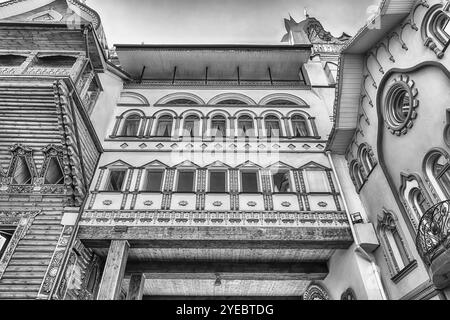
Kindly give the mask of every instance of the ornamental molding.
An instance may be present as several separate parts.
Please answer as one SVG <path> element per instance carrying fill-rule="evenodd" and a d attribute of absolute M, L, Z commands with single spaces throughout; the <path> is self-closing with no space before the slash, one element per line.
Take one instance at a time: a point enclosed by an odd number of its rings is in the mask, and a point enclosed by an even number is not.
<path fill-rule="evenodd" d="M 417 117 L 417 112 L 416 110 L 419 106 L 419 100 L 417 99 L 418 91 L 415 87 L 415 82 L 406 75 L 400 75 L 395 77 L 388 90 L 385 97 L 383 107 L 383 116 L 387 128 L 392 134 L 397 136 L 404 135 L 413 127 L 414 121 Z M 406 110 L 404 105 L 400 105 L 400 114 L 398 109 L 400 103 L 403 104 L 407 98 L 408 100 L 408 109 Z"/>
<path fill-rule="evenodd" d="M 14 212 L 0 211 L 0 224 L 8 220 L 1 219 L 5 216 L 9 218 L 13 225 L 17 224 L 17 227 L 0 261 L 0 279 L 1 279 L 20 240 L 26 235 L 34 220 L 42 211 L 27 211 L 23 212 L 17 211 Z"/>
<path fill-rule="evenodd" d="M 253 226 L 276 227 L 311 227 L 315 228 L 319 227 L 334 228 L 349 228 L 349 223 L 346 214 L 340 211 L 328 212 L 303 212 L 297 213 L 277 211 L 261 212 L 241 212 L 219 211 L 190 211 L 168 210 L 88 210 L 84 212 L 80 221 L 80 225 L 89 226 L 200 226 Z"/>

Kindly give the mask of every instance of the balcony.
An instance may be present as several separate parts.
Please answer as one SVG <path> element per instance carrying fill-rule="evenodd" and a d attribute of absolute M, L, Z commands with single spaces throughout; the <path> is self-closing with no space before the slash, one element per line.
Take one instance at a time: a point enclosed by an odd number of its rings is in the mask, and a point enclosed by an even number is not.
<path fill-rule="evenodd" d="M 423 260 L 430 268 L 433 282 L 438 289 L 446 288 L 450 283 L 450 199 L 431 207 L 422 217 L 419 226 L 416 241 L 416 246 L 419 254 Z"/>

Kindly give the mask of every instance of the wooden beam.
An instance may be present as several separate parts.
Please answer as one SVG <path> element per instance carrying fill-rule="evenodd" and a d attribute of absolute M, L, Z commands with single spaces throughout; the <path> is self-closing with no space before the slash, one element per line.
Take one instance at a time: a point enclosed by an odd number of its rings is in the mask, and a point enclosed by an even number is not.
<path fill-rule="evenodd" d="M 145 277 L 142 273 L 138 273 L 136 274 L 132 274 L 130 278 L 129 288 L 128 291 L 127 295 L 126 300 L 142 300 L 145 281 Z"/>
<path fill-rule="evenodd" d="M 128 240 L 133 248 L 212 248 L 287 249 L 347 249 L 353 242 L 351 232 L 348 226 L 330 228 L 326 227 L 305 227 L 291 228 L 273 227 L 269 228 L 261 227 L 175 227 L 153 226 L 129 226 L 125 232 L 115 232 L 113 226 L 98 226 L 84 225 L 79 228 L 78 236 L 88 248 L 106 248 L 111 240 Z"/>
<path fill-rule="evenodd" d="M 129 244 L 127 241 L 121 240 L 112 240 L 111 243 L 108 254 L 100 285 L 99 291 L 97 299 L 100 300 L 117 300 L 120 294 L 122 281 L 124 276 L 125 268 L 128 256 Z"/>
<path fill-rule="evenodd" d="M 218 274 L 222 280 L 282 281 L 307 280 L 307 281 L 318 280 L 323 280 L 328 274 L 327 262 L 308 262 L 288 263 L 284 262 L 272 263 L 262 263 L 254 262 L 240 263 L 225 261 L 218 262 L 200 261 L 176 261 L 166 262 L 149 261 L 129 262 L 126 269 L 126 275 L 133 275 L 139 273 L 145 274 L 146 279 L 208 279 L 215 280 Z"/>

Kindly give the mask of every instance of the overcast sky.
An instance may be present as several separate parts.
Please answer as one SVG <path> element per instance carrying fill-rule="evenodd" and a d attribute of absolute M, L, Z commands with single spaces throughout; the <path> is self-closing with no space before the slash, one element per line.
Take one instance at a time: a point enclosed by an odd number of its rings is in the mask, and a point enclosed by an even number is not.
<path fill-rule="evenodd" d="M 364 25 L 368 16 L 367 8 L 380 0 L 87 0 L 86 3 L 100 14 L 110 46 L 121 43 L 195 43 L 237 43 L 278 44 L 285 33 L 284 18 L 288 18 L 290 13 L 297 22 L 304 19 L 304 8 L 307 7 L 310 15 L 320 20 L 326 29 L 338 37 L 344 32 L 352 35 Z"/>
<path fill-rule="evenodd" d="M 290 13 L 297 22 L 304 19 L 304 8 L 307 7 L 310 15 L 320 20 L 326 29 L 336 36 L 340 36 L 343 31 L 353 36 L 359 28 L 363 26 L 370 15 L 367 9 L 382 0 L 86 0 L 86 4 L 94 9 L 100 14 L 108 40 L 109 46 L 120 43 L 139 44 L 143 42 L 147 44 L 161 44 L 166 43 L 181 44 L 185 43 L 236 44 L 242 43 L 265 44 L 278 44 L 285 33 L 284 18 L 288 18 Z"/>

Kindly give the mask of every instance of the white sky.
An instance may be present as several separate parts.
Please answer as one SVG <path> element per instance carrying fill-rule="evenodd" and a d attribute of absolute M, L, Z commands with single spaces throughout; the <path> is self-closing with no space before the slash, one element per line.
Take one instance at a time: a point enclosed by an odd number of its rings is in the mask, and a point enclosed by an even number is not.
<path fill-rule="evenodd" d="M 110 47 L 114 44 L 139 44 L 143 42 L 147 44 L 162 44 L 166 43 L 181 44 L 197 43 L 202 44 L 237 44 L 242 43 L 265 44 L 278 44 L 285 33 L 284 18 L 288 18 L 290 13 L 297 22 L 304 19 L 304 8 L 307 7 L 310 15 L 317 18 L 333 35 L 339 36 L 344 32 L 353 35 L 363 26 L 369 16 L 368 7 L 380 2 L 380 0 L 86 0 L 86 4 L 94 9 L 100 14 Z"/>
<path fill-rule="evenodd" d="M 185 43 L 219 43 L 232 44 L 237 43 L 278 44 L 285 33 L 284 18 L 289 18 L 289 12 L 297 22 L 304 19 L 304 8 L 307 7 L 310 15 L 315 17 L 334 35 L 339 36 L 344 32 L 353 35 L 364 25 L 368 17 L 367 8 L 380 0 L 87 0 L 86 4 L 90 6 L 98 12 L 102 19 L 109 45 L 121 43 L 144 43 L 149 44 L 172 43 L 176 44 Z"/>

